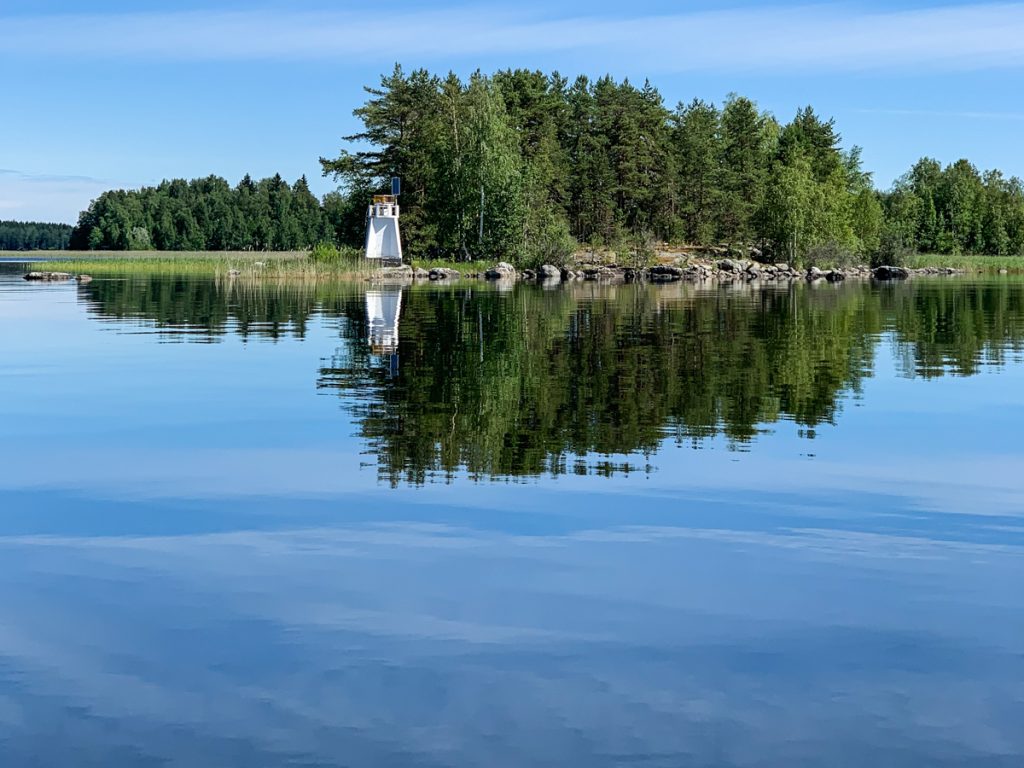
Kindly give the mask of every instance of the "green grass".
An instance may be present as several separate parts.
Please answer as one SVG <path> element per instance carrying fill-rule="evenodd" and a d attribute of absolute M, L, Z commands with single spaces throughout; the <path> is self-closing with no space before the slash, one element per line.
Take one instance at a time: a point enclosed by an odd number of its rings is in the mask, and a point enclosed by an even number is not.
<path fill-rule="evenodd" d="M 360 279 L 373 271 L 372 266 L 346 252 L 333 259 L 313 260 L 305 251 L 264 253 L 256 252 L 170 252 L 142 251 L 138 252 L 60 252 L 59 256 L 53 252 L 6 254 L 15 257 L 30 258 L 51 257 L 31 264 L 31 269 L 38 271 L 61 271 L 82 274 L 110 276 L 143 274 L 221 277 L 225 278 L 321 280 L 334 279 Z"/>
<path fill-rule="evenodd" d="M 65 271 L 77 274 L 104 275 L 153 274 L 228 277 L 234 269 L 240 273 L 237 277 L 256 279 L 300 279 L 305 280 L 362 279 L 375 268 L 363 259 L 359 252 L 351 249 L 332 252 L 328 258 L 314 259 L 305 251 L 283 252 L 174 252 L 144 251 L 107 252 L 85 251 L 0 252 L 0 256 L 11 259 L 45 259 L 32 264 L 32 269 L 42 271 Z M 975 272 L 996 272 L 1001 269 L 1014 273 L 1024 273 L 1024 256 L 962 256 L 938 254 L 916 254 L 908 258 L 906 266 L 913 268 L 950 267 Z M 463 274 L 484 272 L 493 265 L 493 261 L 461 261 L 418 259 L 412 262 L 413 268 L 445 268 L 455 270 Z"/>
<path fill-rule="evenodd" d="M 916 254 L 908 258 L 906 266 L 913 268 L 921 268 L 932 267 L 945 268 L 949 267 L 974 272 L 996 272 L 1001 269 L 1005 269 L 1010 272 L 1024 272 L 1024 256 L 951 255 L 943 254 Z"/>

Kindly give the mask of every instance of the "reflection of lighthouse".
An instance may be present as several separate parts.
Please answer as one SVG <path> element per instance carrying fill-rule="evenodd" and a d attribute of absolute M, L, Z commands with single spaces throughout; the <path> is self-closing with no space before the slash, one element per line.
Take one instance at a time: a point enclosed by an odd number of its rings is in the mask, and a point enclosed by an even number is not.
<path fill-rule="evenodd" d="M 390 355 L 390 366 L 392 375 L 397 374 L 398 368 L 398 327 L 401 308 L 402 290 L 400 286 L 382 286 L 366 292 L 365 298 L 368 328 L 368 342 L 372 352 L 377 355 Z"/>
<path fill-rule="evenodd" d="M 365 252 L 368 259 L 378 259 L 385 263 L 402 263 L 402 251 L 398 219 L 400 210 L 397 201 L 400 190 L 400 181 L 395 177 L 392 181 L 392 195 L 375 195 L 368 209 Z"/>

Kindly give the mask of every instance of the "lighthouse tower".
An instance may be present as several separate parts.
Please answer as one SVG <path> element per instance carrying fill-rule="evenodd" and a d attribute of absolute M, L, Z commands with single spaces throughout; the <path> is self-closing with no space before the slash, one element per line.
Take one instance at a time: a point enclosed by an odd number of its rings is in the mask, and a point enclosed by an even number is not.
<path fill-rule="evenodd" d="M 385 264 L 402 264 L 402 252 L 399 225 L 399 206 L 397 200 L 400 190 L 399 180 L 395 177 L 392 181 L 392 195 L 375 195 L 368 209 L 365 248 L 366 258 L 378 260 Z"/>

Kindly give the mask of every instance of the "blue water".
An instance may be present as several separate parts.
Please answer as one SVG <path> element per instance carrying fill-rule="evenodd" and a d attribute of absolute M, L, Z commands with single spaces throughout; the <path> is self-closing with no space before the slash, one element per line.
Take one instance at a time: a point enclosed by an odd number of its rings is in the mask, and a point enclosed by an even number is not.
<path fill-rule="evenodd" d="M 456 408 L 472 383 L 452 361 L 450 381 L 414 381 L 427 369 L 417 352 L 462 343 L 437 336 L 442 300 L 464 312 L 468 355 L 479 318 L 480 367 L 495 366 L 480 403 L 527 379 L 548 351 L 517 357 L 484 324 L 533 301 L 559 319 L 550 337 L 586 344 L 602 332 L 594 318 L 630 313 L 641 300 L 660 308 L 636 322 L 641 329 L 707 306 L 723 306 L 719 341 L 739 319 L 753 329 L 800 324 L 811 287 L 795 286 L 776 307 L 754 289 L 646 289 L 638 299 L 617 288 L 519 289 L 495 304 L 486 289 L 405 288 L 397 351 L 376 347 L 364 330 L 370 306 L 361 287 L 300 296 L 256 287 L 245 296 L 220 286 L 158 296 L 155 284 L 32 285 L 6 274 L 0 277 L 0 760 L 3 766 L 1019 766 L 1024 764 L 1024 320 L 1022 279 L 834 287 L 822 310 L 851 305 L 859 352 L 816 416 L 785 405 L 795 384 L 764 393 L 750 438 L 728 420 L 694 438 L 692 421 L 660 416 L 628 430 L 610 398 L 579 412 L 608 430 L 566 440 L 568 471 L 539 470 L 533 458 L 500 463 L 477 444 L 452 458 L 438 455 L 473 443 L 478 424 Z M 420 383 L 438 398 L 438 423 L 394 400 Z M 545 386 L 586 387 L 609 362 L 588 352 L 589 365 Z M 805 376 L 815 385 L 839 347 L 825 338 Z M 394 433 L 414 429 L 428 445 L 423 456 L 411 455 Z M 549 441 L 529 450 L 543 462 L 559 451 Z M 534 426 L 514 434 L 503 450 L 527 444 Z M 523 413 L 537 406 L 534 396 L 515 401 Z M 633 433 L 660 433 L 654 447 Z M 978 317 L 996 318 L 983 334 Z"/>

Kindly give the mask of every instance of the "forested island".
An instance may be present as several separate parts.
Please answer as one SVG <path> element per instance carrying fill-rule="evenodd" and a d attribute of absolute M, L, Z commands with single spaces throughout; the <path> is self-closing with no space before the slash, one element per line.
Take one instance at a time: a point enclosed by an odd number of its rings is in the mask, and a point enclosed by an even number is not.
<path fill-rule="evenodd" d="M 55 223 L 9 221 L 0 220 L 0 251 L 62 250 L 68 248 L 73 228 L 68 224 Z"/>
<path fill-rule="evenodd" d="M 104 193 L 82 213 L 71 237 L 71 248 L 78 250 L 164 250 L 169 251 L 228 250 L 287 251 L 308 248 L 319 242 L 332 242 L 338 239 L 328 220 L 333 202 L 339 194 L 320 200 L 310 190 L 305 176 L 291 185 L 279 175 L 255 181 L 248 174 L 233 188 L 222 178 L 214 176 L 188 181 L 177 179 L 137 190 L 117 190 Z"/>
<path fill-rule="evenodd" d="M 563 262 L 581 246 L 640 257 L 660 242 L 752 248 L 775 260 L 796 263 L 826 259 L 893 262 L 903 253 L 1024 255 L 1024 183 L 994 170 L 981 172 L 965 159 L 944 167 L 937 160 L 922 158 L 887 191 L 877 191 L 856 147 L 844 148 L 835 123 L 806 106 L 785 124 L 744 96 L 730 95 L 720 106 L 697 99 L 668 109 L 657 88 L 604 77 L 597 80 L 522 70 L 444 78 L 421 69 L 408 74 L 396 66 L 355 112 L 365 126 L 335 158 L 321 158 L 322 171 L 340 182 L 340 190 L 317 200 L 304 177 L 290 185 L 279 176 L 255 181 L 247 176 L 234 187 L 221 177 L 167 181 L 156 187 L 105 192 L 82 213 L 69 241 L 72 248 L 122 250 L 296 250 L 322 243 L 358 247 L 362 244 L 366 203 L 371 195 L 386 190 L 393 175 L 403 178 L 402 229 L 408 257 L 505 259 L 521 266 Z"/>

